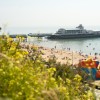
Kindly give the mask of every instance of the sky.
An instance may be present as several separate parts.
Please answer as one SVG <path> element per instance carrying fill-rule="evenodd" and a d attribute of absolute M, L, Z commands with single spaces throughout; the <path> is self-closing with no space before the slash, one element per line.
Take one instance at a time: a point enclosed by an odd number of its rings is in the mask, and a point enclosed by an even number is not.
<path fill-rule="evenodd" d="M 0 0 L 0 25 L 16 26 L 19 27 L 36 27 L 45 26 L 49 27 L 66 26 L 76 26 L 80 24 L 82 24 L 85 26 L 100 26 L 100 11 L 99 13 L 100 7 L 100 0 Z"/>

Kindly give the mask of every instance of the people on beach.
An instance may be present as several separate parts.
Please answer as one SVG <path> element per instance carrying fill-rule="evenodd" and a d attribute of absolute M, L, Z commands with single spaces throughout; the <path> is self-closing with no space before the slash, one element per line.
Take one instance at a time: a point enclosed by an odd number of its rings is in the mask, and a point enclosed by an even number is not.
<path fill-rule="evenodd" d="M 90 55 L 88 55 L 86 54 L 85 56 L 81 50 L 78 52 L 73 52 L 73 58 L 72 55 L 72 50 L 71 52 L 70 48 L 68 48 L 65 50 L 66 49 L 62 50 L 56 49 L 56 45 L 55 48 L 50 48 L 52 49 L 44 47 L 40 46 L 41 47 L 37 46 L 35 47 L 38 47 L 39 52 L 43 52 L 41 53 L 44 60 L 47 60 L 51 58 L 49 57 L 55 57 L 57 61 L 57 62 L 61 62 L 63 64 L 68 62 L 68 63 L 72 64 L 72 60 L 73 61 L 73 65 L 78 64 L 80 59 L 84 59 L 84 60 L 90 57 L 88 56 L 91 56 L 94 60 L 100 59 L 100 57 L 98 57 L 99 55 L 97 57 L 97 53 L 95 53 L 93 57 L 92 56 L 90 52 Z M 27 49 L 30 54 L 32 52 L 31 47 L 34 45 L 30 44 L 24 44 L 23 42 L 22 47 L 23 49 Z"/>

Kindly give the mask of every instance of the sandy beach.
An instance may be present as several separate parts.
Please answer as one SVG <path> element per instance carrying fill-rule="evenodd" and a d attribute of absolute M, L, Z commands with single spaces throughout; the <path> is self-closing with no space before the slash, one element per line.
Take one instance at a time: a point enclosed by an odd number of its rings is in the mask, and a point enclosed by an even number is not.
<path fill-rule="evenodd" d="M 49 48 L 41 46 L 29 44 L 26 44 L 22 43 L 21 46 L 25 48 L 28 46 L 30 49 L 33 45 L 33 47 L 37 47 L 40 53 L 41 51 L 42 53 L 42 58 L 47 61 L 51 58 L 55 57 L 57 62 L 60 62 L 62 64 L 66 64 L 66 63 L 70 65 L 78 65 L 79 61 L 81 60 L 85 60 L 89 58 L 91 58 L 95 60 L 98 60 L 100 63 L 100 55 L 96 55 L 94 56 L 90 55 L 86 55 L 80 52 L 71 51 L 70 49 L 65 50 L 61 50 L 54 48 Z"/>
<path fill-rule="evenodd" d="M 85 55 L 80 52 L 78 52 L 67 50 L 59 50 L 55 48 L 50 49 L 52 48 L 40 47 L 39 48 L 42 52 L 43 53 L 42 56 L 46 61 L 50 58 L 53 57 L 55 57 L 58 63 L 59 62 L 62 64 L 68 63 L 69 64 L 76 65 L 80 62 L 78 61 L 83 59 L 84 60 L 89 58 L 93 58 L 92 59 L 100 61 L 100 56 L 95 55 L 97 56 Z"/>

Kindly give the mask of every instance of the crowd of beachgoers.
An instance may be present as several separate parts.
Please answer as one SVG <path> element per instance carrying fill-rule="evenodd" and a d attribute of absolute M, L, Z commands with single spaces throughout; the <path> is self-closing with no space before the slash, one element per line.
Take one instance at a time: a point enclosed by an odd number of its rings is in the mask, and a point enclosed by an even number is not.
<path fill-rule="evenodd" d="M 67 64 L 65 63 L 72 65 L 76 65 L 77 66 L 80 60 L 85 60 L 89 58 L 91 58 L 91 59 L 100 61 L 100 55 L 93 55 L 95 56 L 91 55 L 86 55 L 81 52 L 82 51 L 79 52 L 71 51 L 70 48 L 64 49 L 60 50 L 62 49 L 57 49 L 56 46 L 53 48 L 49 48 L 41 46 L 29 44 L 28 43 L 24 44 L 26 43 L 23 43 L 21 44 L 22 48 L 29 50 L 27 51 L 31 53 L 31 48 L 32 46 L 37 47 L 39 52 L 41 52 L 42 56 L 42 58 L 46 61 L 50 60 L 49 59 L 54 57 L 56 60 L 58 62 L 62 64 Z"/>

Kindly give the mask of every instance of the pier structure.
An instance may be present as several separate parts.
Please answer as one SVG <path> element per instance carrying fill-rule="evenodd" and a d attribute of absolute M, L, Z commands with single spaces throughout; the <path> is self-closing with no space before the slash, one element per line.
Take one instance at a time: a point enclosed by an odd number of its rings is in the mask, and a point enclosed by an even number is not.
<path fill-rule="evenodd" d="M 38 33 L 40 34 L 34 33 L 31 33 L 27 34 L 9 34 L 9 37 L 14 38 L 19 37 L 17 36 L 27 38 L 28 36 L 33 37 L 39 37 L 37 38 L 41 37 L 45 37 L 53 35 L 50 33 Z M 1 37 L 2 35 L 3 34 L 0 35 Z"/>

